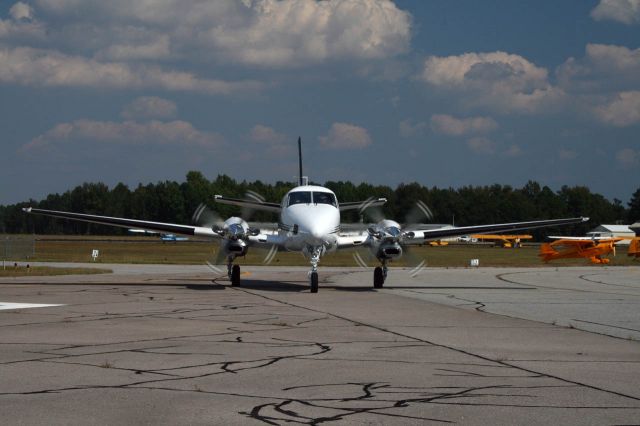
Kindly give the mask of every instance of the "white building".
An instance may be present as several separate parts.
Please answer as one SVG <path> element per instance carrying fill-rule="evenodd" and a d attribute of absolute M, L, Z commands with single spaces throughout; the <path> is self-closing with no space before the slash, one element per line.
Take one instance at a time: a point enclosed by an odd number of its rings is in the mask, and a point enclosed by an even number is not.
<path fill-rule="evenodd" d="M 610 225 L 604 224 L 600 225 L 589 232 L 588 231 L 586 235 L 590 237 L 602 237 L 606 238 L 613 237 L 635 237 L 635 232 L 627 225 Z M 630 240 L 624 240 L 616 244 L 622 245 L 626 245 L 630 244 Z"/>

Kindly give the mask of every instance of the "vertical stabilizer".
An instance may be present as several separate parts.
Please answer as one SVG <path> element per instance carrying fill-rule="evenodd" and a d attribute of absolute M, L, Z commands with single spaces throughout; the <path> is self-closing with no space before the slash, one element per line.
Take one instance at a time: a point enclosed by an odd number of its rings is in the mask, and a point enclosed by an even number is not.
<path fill-rule="evenodd" d="M 298 140 L 298 144 L 299 164 L 299 186 L 302 186 L 303 184 L 303 179 L 302 160 L 301 143 L 301 139 L 299 136 Z"/>

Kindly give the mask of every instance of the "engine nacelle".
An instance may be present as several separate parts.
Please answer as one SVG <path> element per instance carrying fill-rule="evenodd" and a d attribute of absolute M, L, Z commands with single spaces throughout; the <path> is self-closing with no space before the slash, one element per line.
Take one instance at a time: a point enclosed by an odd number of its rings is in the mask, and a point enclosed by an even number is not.
<path fill-rule="evenodd" d="M 385 243 L 381 243 L 377 250 L 376 257 L 381 260 L 389 260 L 398 258 L 402 256 L 403 250 L 400 244 L 396 242 L 389 242 Z"/>
<path fill-rule="evenodd" d="M 247 253 L 249 248 L 245 241 L 241 239 L 236 239 L 234 240 L 229 240 L 225 241 L 222 248 L 226 255 L 233 255 L 237 257 L 240 256 L 245 256 Z"/>

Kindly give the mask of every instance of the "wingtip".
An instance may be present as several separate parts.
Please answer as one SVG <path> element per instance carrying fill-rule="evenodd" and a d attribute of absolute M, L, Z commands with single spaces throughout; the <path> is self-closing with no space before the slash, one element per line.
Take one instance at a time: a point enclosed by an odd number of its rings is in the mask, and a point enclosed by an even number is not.
<path fill-rule="evenodd" d="M 582 222 L 586 222 L 590 220 L 590 218 L 588 217 L 582 217 Z"/>
<path fill-rule="evenodd" d="M 32 209 L 32 207 L 25 207 L 21 209 L 23 210 L 22 211 L 27 213 L 31 213 Z"/>

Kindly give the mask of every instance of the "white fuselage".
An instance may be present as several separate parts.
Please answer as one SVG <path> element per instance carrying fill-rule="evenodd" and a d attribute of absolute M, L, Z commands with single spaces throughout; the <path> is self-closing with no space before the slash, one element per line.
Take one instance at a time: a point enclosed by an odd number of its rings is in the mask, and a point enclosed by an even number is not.
<path fill-rule="evenodd" d="M 322 252 L 335 250 L 337 246 L 337 237 L 340 225 L 340 214 L 336 197 L 334 192 L 324 187 L 309 185 L 297 187 L 288 192 L 282 200 L 279 230 L 279 235 L 287 237 L 285 245 L 286 250 L 304 251 L 311 248 L 322 248 Z"/>

